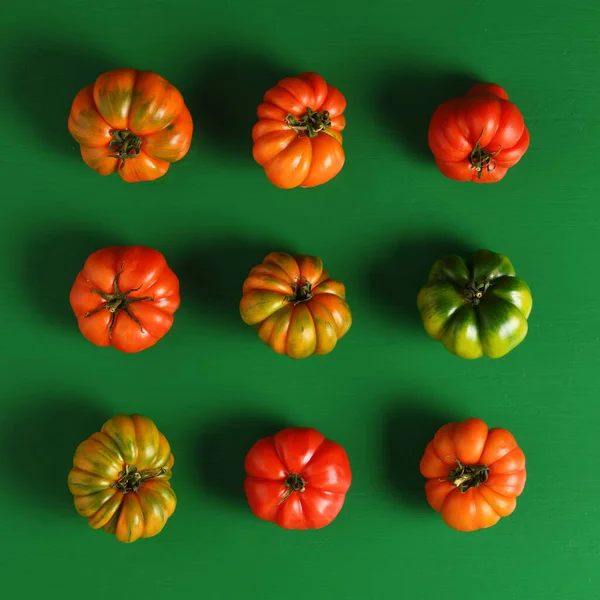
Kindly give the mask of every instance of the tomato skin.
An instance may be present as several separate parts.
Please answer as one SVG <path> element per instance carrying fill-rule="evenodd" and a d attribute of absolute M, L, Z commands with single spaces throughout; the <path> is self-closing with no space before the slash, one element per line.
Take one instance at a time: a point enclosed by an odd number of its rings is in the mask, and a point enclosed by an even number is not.
<path fill-rule="evenodd" d="M 167 521 L 175 511 L 177 499 L 169 481 L 171 477 L 174 460 L 168 441 L 149 418 L 135 414 L 131 415 L 116 415 L 103 424 L 101 431 L 93 434 L 79 445 L 74 454 L 73 465 L 68 477 L 68 487 L 73 496 L 77 512 L 88 519 L 89 526 L 113 534 L 120 543 L 131 543 L 141 538 L 153 537 L 162 531 Z"/>
<path fill-rule="evenodd" d="M 245 461 L 246 477 L 244 487 L 250 508 L 258 518 L 274 523 L 282 528 L 302 530 L 322 528 L 332 522 L 341 510 L 352 481 L 349 459 L 344 449 L 338 444 L 326 438 L 313 428 L 287 428 L 270 437 L 257 441 L 247 454 Z"/>
<path fill-rule="evenodd" d="M 417 304 L 425 330 L 431 338 L 442 343 L 449 352 L 464 359 L 475 359 L 484 356 L 491 358 L 501 358 L 520 344 L 526 337 L 528 330 L 528 321 L 533 305 L 531 291 L 524 281 L 516 277 L 515 269 L 507 257 L 487 250 L 480 250 L 467 261 L 458 256 L 448 256 L 437 261 L 431 269 L 428 283 L 418 293 Z M 475 287 L 478 291 L 479 297 L 474 297 Z"/>
<path fill-rule="evenodd" d="M 493 183 L 502 180 L 510 168 L 517 164 L 529 147 L 530 137 L 521 112 L 508 98 L 506 91 L 496 84 L 480 83 L 472 87 L 464 96 L 446 101 L 437 108 L 430 121 L 428 135 L 429 146 L 439 169 L 446 177 L 459 181 L 472 181 L 478 183 Z"/>
<path fill-rule="evenodd" d="M 283 189 L 315 187 L 331 180 L 341 171 L 345 161 L 345 155 L 342 145 L 343 141 L 341 131 L 347 126 L 343 113 L 346 107 L 345 97 L 318 74 L 307 72 L 294 77 L 282 79 L 276 86 L 268 90 L 257 110 L 258 121 L 252 131 L 254 160 L 264 168 L 267 178 L 276 186 Z M 301 121 L 315 112 L 322 126 L 313 131 L 299 129 Z"/>
<path fill-rule="evenodd" d="M 351 310 L 345 300 L 345 288 L 343 283 L 331 279 L 320 258 L 306 255 L 293 256 L 282 252 L 273 252 L 266 256 L 263 262 L 251 270 L 243 285 L 243 294 L 240 304 L 240 314 L 244 322 L 256 329 L 261 340 L 278 353 L 297 359 L 326 354 L 332 351 L 338 342 L 350 329 L 352 322 Z"/>
<path fill-rule="evenodd" d="M 517 498 L 523 492 L 526 481 L 526 458 L 510 431 L 500 428 L 489 429 L 482 419 L 472 418 L 460 422 L 449 423 L 441 427 L 427 446 L 420 463 L 421 474 L 427 479 L 425 487 L 427 501 L 436 512 L 440 512 L 443 520 L 450 527 L 463 533 L 493 526 L 503 517 L 509 516 L 516 508 Z M 483 473 L 478 480 L 478 473 Z M 482 467 L 488 470 L 486 474 Z"/>
<path fill-rule="evenodd" d="M 78 322 L 81 333 L 93 344 L 103 347 L 110 346 L 124 353 L 135 353 L 153 346 L 172 328 L 173 315 L 180 305 L 179 281 L 174 272 L 169 268 L 163 255 L 156 250 L 140 246 L 112 246 L 94 252 L 87 259 L 82 270 L 77 276 L 70 293 L 70 303 Z M 120 298 L 115 297 L 115 285 L 121 295 L 128 293 Z"/>
<path fill-rule="evenodd" d="M 179 91 L 161 76 L 151 72 L 125 68 L 107 72 L 99 76 L 94 83 L 83 88 L 74 99 L 68 121 L 68 127 L 72 136 L 80 145 L 82 158 L 88 166 L 104 176 L 117 172 L 125 182 L 149 181 L 160 178 L 168 171 L 170 164 L 183 158 L 189 150 L 193 132 L 192 118 Z M 122 132 L 128 132 L 129 141 L 125 143 Z M 122 150 L 121 158 L 115 157 Z"/>

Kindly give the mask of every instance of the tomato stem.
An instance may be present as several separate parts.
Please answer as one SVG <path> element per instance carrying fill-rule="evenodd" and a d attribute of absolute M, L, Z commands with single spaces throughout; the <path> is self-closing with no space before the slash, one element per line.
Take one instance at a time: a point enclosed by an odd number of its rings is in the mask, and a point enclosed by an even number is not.
<path fill-rule="evenodd" d="M 313 298 L 314 294 L 312 291 L 312 284 L 304 277 L 300 277 L 297 283 L 291 284 L 291 286 L 294 290 L 294 293 L 286 297 L 286 301 L 296 304 L 307 301 Z"/>
<path fill-rule="evenodd" d="M 480 303 L 482 298 L 489 287 L 492 281 L 488 278 L 484 278 L 483 281 L 474 280 L 470 281 L 465 284 L 464 294 L 466 299 L 474 306 L 476 306 Z"/>
<path fill-rule="evenodd" d="M 471 166 L 471 168 L 476 170 L 478 179 L 481 179 L 484 169 L 490 172 L 494 171 L 496 167 L 495 157 L 501 152 L 501 146 L 499 146 L 498 150 L 492 153 L 488 150 L 484 148 L 481 148 L 480 142 L 484 132 L 483 128 L 481 134 L 471 154 L 469 159 Z"/>
<path fill-rule="evenodd" d="M 319 132 L 324 131 L 331 127 L 331 123 L 329 111 L 325 110 L 316 112 L 307 106 L 306 113 L 299 118 L 289 113 L 284 121 L 295 131 L 298 133 L 302 133 L 311 138 L 317 136 Z"/>
<path fill-rule="evenodd" d="M 290 473 L 286 479 L 285 484 L 288 488 L 285 494 L 279 502 L 278 505 L 282 504 L 286 499 L 290 497 L 292 493 L 297 492 L 304 492 L 306 483 L 302 477 L 294 473 Z"/>
<path fill-rule="evenodd" d="M 106 301 L 97 308 L 88 312 L 83 316 L 86 318 L 105 309 L 112 313 L 111 321 L 109 325 L 108 332 L 109 337 L 111 336 L 118 312 L 122 311 L 144 331 L 142 324 L 131 312 L 128 307 L 131 303 L 146 301 L 150 301 L 154 302 L 154 297 L 147 296 L 143 297 L 127 297 L 131 293 L 137 291 L 142 287 L 141 285 L 137 288 L 133 288 L 121 293 L 119 289 L 118 282 L 123 266 L 123 264 L 115 276 L 113 294 L 107 294 L 98 289 L 92 288 L 91 292 L 101 296 Z"/>
<path fill-rule="evenodd" d="M 474 486 L 475 488 L 484 483 L 488 478 L 491 470 L 485 465 L 464 465 L 456 458 L 457 467 L 450 472 L 447 478 L 448 481 L 458 488 L 461 493 L 465 493 Z"/>
<path fill-rule="evenodd" d="M 113 138 L 109 144 L 109 149 L 116 154 L 108 155 L 111 157 L 117 158 L 122 161 L 120 167 L 121 169 L 125 163 L 125 159 L 137 157 L 140 152 L 142 141 L 140 137 L 127 130 L 113 130 L 112 133 Z"/>
<path fill-rule="evenodd" d="M 116 483 L 111 484 L 111 488 L 120 490 L 124 494 L 131 492 L 137 492 L 146 480 L 165 474 L 168 470 L 163 467 L 155 469 L 139 472 L 136 466 L 128 465 L 123 472 L 119 473 L 120 477 Z"/>

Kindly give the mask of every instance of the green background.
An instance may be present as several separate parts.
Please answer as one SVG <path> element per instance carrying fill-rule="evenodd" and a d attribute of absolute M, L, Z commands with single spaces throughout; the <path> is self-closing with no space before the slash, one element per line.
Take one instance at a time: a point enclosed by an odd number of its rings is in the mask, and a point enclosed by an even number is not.
<path fill-rule="evenodd" d="M 144 0 L 136 3 L 106 0 L 93 6 L 74 0 L 14 4 L 4 8 L 0 28 L 3 187 L 0 218 L 3 328 L 0 429 L 2 524 L 0 570 L 7 597 L 103 598 L 113 596 L 223 599 L 336 598 L 351 600 L 395 598 L 460 598 L 483 593 L 486 599 L 595 599 L 599 596 L 598 557 L 600 553 L 598 439 L 598 235 L 598 74 L 600 13 L 592 0 L 568 4 L 556 0 L 450 3 L 445 0 L 305 3 L 226 0 L 216 2 Z M 123 65 L 157 71 L 180 89 L 196 121 L 192 150 L 162 180 L 126 185 L 117 176 L 103 178 L 84 165 L 66 127 L 74 94 L 104 71 Z M 116 412 L 149 415 L 170 441 L 176 460 L 172 482 L 178 496 L 178 508 L 160 536 L 127 546 L 92 528 L 75 512 L 66 481 L 74 448 Z M 425 335 L 414 303 L 435 258 L 482 247 L 508 255 L 533 292 L 534 304 L 527 340 L 504 359 L 468 361 L 455 358 Z M 67 299 L 72 283 L 89 252 L 114 243 L 148 245 L 162 251 L 181 280 L 181 304 L 172 330 L 155 348 L 130 356 L 92 346 L 79 333 Z M 528 483 L 514 514 L 489 530 L 464 535 L 450 530 L 426 504 L 418 464 L 425 445 L 443 423 L 471 416 L 512 431 L 528 458 Z M 249 269 L 273 249 L 320 255 L 333 276 L 346 284 L 355 324 L 331 355 L 296 362 L 271 352 L 238 317 L 241 284 Z M 355 479 L 338 520 L 320 531 L 288 532 L 252 517 L 243 495 L 243 458 L 252 442 L 287 425 L 312 425 L 347 448 Z M 316 70 L 347 96 L 346 165 L 338 178 L 316 189 L 284 191 L 271 186 L 252 158 L 250 132 L 262 94 L 279 79 L 306 70 Z M 438 173 L 426 147 L 427 123 L 435 107 L 478 80 L 499 82 L 522 111 L 532 136 L 529 152 L 501 183 L 489 186 L 451 182 Z"/>

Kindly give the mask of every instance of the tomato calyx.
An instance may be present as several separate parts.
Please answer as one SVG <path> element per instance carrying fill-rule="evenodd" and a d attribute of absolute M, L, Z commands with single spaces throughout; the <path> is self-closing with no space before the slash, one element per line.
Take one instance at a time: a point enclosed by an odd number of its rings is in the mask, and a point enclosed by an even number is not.
<path fill-rule="evenodd" d="M 303 478 L 299 475 L 294 473 L 290 473 L 284 482 L 288 489 L 285 494 L 279 502 L 278 505 L 282 504 L 288 498 L 295 492 L 304 492 L 306 483 Z"/>
<path fill-rule="evenodd" d="M 475 280 L 470 281 L 465 284 L 464 293 L 465 298 L 474 306 L 478 305 L 491 284 L 491 280 L 489 278 L 485 278 L 481 281 Z"/>
<path fill-rule="evenodd" d="M 491 470 L 485 465 L 464 465 L 457 459 L 455 459 L 457 466 L 447 475 L 447 480 L 460 490 L 461 493 L 466 493 L 469 489 L 478 487 L 488 479 Z"/>
<path fill-rule="evenodd" d="M 286 300 L 295 304 L 305 302 L 313 298 L 314 294 L 312 291 L 312 285 L 305 277 L 301 277 L 298 279 L 298 283 L 291 284 L 291 286 L 294 290 L 293 294 L 286 296 Z"/>
<path fill-rule="evenodd" d="M 484 132 L 483 130 L 473 149 L 469 158 L 470 168 L 476 170 L 478 179 L 481 179 L 484 170 L 491 172 L 495 170 L 496 166 L 495 157 L 501 152 L 501 145 L 496 152 L 491 152 L 485 148 L 481 147 L 480 142 Z"/>
<path fill-rule="evenodd" d="M 112 133 L 113 139 L 109 142 L 108 147 L 114 154 L 108 155 L 122 161 L 120 167 L 122 168 L 125 163 L 125 159 L 137 157 L 140 153 L 142 139 L 128 130 L 113 130 Z"/>
<path fill-rule="evenodd" d="M 329 111 L 325 110 L 316 112 L 309 107 L 307 107 L 306 114 L 299 118 L 289 113 L 285 119 L 286 122 L 295 132 L 303 134 L 310 138 L 316 137 L 319 132 L 325 131 L 331 127 L 331 121 Z"/>
<path fill-rule="evenodd" d="M 154 297 L 147 296 L 141 297 L 129 297 L 129 294 L 139 290 L 142 286 L 121 292 L 119 288 L 118 282 L 122 267 L 114 278 L 114 289 L 112 294 L 107 294 L 98 289 L 92 288 L 92 292 L 102 297 L 106 302 L 100 306 L 86 313 L 83 317 L 87 318 L 96 313 L 106 309 L 113 314 L 109 325 L 108 332 L 109 337 L 111 336 L 118 312 L 122 311 L 144 331 L 142 324 L 130 311 L 128 307 L 131 303 L 146 301 L 150 301 L 154 302 Z"/>
<path fill-rule="evenodd" d="M 136 466 L 130 465 L 125 466 L 125 470 L 119 473 L 119 478 L 116 483 L 111 484 L 111 488 L 119 490 L 124 494 L 131 492 L 137 492 L 146 480 L 157 477 L 166 473 L 167 469 L 163 467 L 155 469 L 139 472 Z"/>

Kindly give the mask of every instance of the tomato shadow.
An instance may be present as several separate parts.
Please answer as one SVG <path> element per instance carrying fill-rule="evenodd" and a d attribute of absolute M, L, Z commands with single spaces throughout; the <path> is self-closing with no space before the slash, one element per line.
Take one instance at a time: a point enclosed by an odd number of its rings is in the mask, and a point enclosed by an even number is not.
<path fill-rule="evenodd" d="M 75 156 L 79 161 L 78 146 L 69 133 L 67 125 L 71 105 L 76 95 L 82 88 L 91 83 L 102 73 L 116 67 L 114 60 L 99 49 L 87 48 L 79 42 L 73 42 L 36 36 L 35 44 L 22 44 L 11 59 L 13 70 L 9 73 L 8 92 L 14 108 L 13 116 L 21 120 L 24 127 L 34 130 L 47 151 L 62 153 Z"/>
<path fill-rule="evenodd" d="M 378 313 L 384 315 L 393 322 L 405 328 L 422 330 L 422 324 L 416 303 L 419 290 L 427 283 L 429 273 L 436 260 L 451 254 L 457 254 L 466 257 L 477 249 L 470 246 L 457 236 L 445 232 L 424 234 L 408 237 L 404 235 L 397 242 L 382 250 L 375 257 L 366 272 L 367 284 L 369 292 L 369 301 L 377 307 Z"/>
<path fill-rule="evenodd" d="M 430 511 L 424 492 L 425 479 L 420 472 L 419 466 L 421 458 L 427 445 L 441 426 L 449 422 L 461 420 L 461 415 L 446 408 L 435 408 L 432 399 L 417 392 L 410 397 L 401 398 L 392 402 L 383 413 L 380 433 L 382 458 L 386 480 L 381 484 L 395 500 L 415 510 Z"/>
<path fill-rule="evenodd" d="M 76 321 L 69 302 L 69 296 L 71 288 L 88 255 L 101 248 L 118 243 L 111 234 L 94 229 L 87 225 L 76 227 L 72 224 L 48 223 L 45 227 L 32 234 L 23 251 L 23 262 L 21 286 L 23 290 L 22 300 L 30 304 L 30 308 L 46 322 L 61 327 L 76 327 Z"/>
<path fill-rule="evenodd" d="M 254 413 L 241 413 L 236 410 L 236 416 L 223 418 L 208 424 L 195 441 L 197 467 L 200 486 L 208 493 L 224 501 L 240 506 L 247 506 L 243 483 L 245 478 L 244 463 L 246 455 L 255 442 L 262 438 L 273 435 L 288 426 L 283 420 L 273 415 L 261 415 Z"/>
<path fill-rule="evenodd" d="M 180 281 L 180 292 L 183 307 L 192 306 L 221 331 L 227 330 L 243 333 L 249 327 L 241 321 L 239 313 L 239 303 L 242 296 L 242 286 L 251 268 L 261 263 L 267 254 L 276 251 L 293 251 L 282 242 L 266 238 L 262 240 L 250 240 L 232 236 L 220 238 L 211 242 L 185 244 L 170 262 Z"/>
<path fill-rule="evenodd" d="M 397 136 L 399 141 L 409 152 L 412 157 L 419 161 L 432 162 L 432 155 L 428 145 L 428 128 L 430 120 L 436 108 L 445 101 L 465 94 L 479 80 L 474 73 L 458 70 L 446 70 L 443 66 L 425 65 L 419 67 L 399 65 L 382 73 L 380 82 L 375 84 L 378 91 L 378 103 L 381 113 L 391 129 Z"/>
<path fill-rule="evenodd" d="M 5 488 L 10 486 L 11 496 L 18 502 L 24 501 L 54 514 L 74 513 L 73 500 L 67 485 L 68 474 L 72 466 L 72 458 L 79 443 L 101 428 L 103 423 L 112 416 L 87 397 L 79 397 L 72 393 L 40 392 L 22 399 L 16 412 L 4 416 L 0 429 L 0 446 L 5 457 L 3 479 Z"/>
<path fill-rule="evenodd" d="M 256 109 L 261 102 L 266 91 L 284 77 L 295 75 L 296 71 L 277 64 L 272 58 L 263 55 L 248 47 L 229 47 L 216 50 L 210 54 L 199 64 L 193 65 L 190 69 L 190 80 L 196 84 L 185 92 L 186 101 L 201 135 L 207 137 L 212 149 L 249 164 L 253 164 L 252 151 L 252 129 L 257 120 Z"/>

